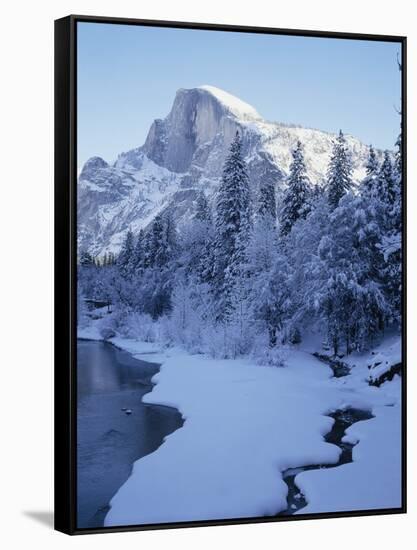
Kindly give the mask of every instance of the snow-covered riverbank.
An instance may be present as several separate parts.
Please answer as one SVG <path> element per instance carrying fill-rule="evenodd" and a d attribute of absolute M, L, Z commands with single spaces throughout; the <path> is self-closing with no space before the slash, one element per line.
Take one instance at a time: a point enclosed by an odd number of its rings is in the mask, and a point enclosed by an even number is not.
<path fill-rule="evenodd" d="M 289 353 L 286 368 L 261 367 L 247 359 L 233 360 L 215 360 L 199 355 L 191 355 L 177 348 L 163 350 L 159 345 L 117 338 L 110 339 L 116 345 L 141 358 L 163 363 L 160 372 L 152 379 L 156 384 L 151 392 L 143 397 L 144 402 L 176 407 L 186 419 L 183 427 L 169 436 L 158 450 L 136 462 L 131 476 L 113 498 L 104 525 L 140 524 L 275 515 L 286 509 L 287 486 L 280 475 L 284 470 L 310 464 L 337 463 L 341 449 L 324 441 L 323 436 L 330 431 L 333 421 L 326 413 L 351 406 L 371 410 L 375 418 L 357 423 L 347 430 L 346 441 L 357 443 L 353 451 L 353 463 L 332 469 L 303 472 L 296 477 L 296 482 L 304 494 L 308 503 L 299 513 L 307 513 L 401 507 L 401 386 L 399 376 L 379 388 L 371 387 L 366 382 L 368 371 L 365 357 L 358 358 L 350 376 L 339 379 L 332 378 L 332 370 L 309 353 L 295 349 Z M 85 337 L 95 337 L 91 328 L 89 334 L 79 334 Z M 395 346 L 393 339 L 385 347 Z"/>

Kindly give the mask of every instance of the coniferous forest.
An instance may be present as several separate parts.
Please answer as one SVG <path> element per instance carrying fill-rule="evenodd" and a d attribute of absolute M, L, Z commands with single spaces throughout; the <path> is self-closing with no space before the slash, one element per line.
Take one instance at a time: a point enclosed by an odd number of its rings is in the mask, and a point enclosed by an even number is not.
<path fill-rule="evenodd" d="M 298 142 L 292 152 L 292 161 L 283 191 L 277 196 L 277 186 L 272 182 L 250 182 L 241 148 L 241 136 L 236 133 L 223 168 L 223 175 L 214 199 L 209 203 L 203 189 L 199 193 L 193 217 L 188 224 L 177 228 L 172 213 L 163 211 L 144 229 L 137 234 L 128 231 L 119 254 L 108 253 L 95 259 L 88 251 L 80 251 L 78 271 L 78 322 L 81 327 L 86 321 L 86 305 L 88 301 L 106 306 L 109 313 L 100 321 L 100 332 L 105 339 L 118 334 L 147 341 L 156 341 L 169 345 L 178 344 L 192 353 L 205 353 L 217 358 L 234 358 L 248 354 L 262 364 L 281 365 L 285 347 L 315 335 L 336 355 L 369 349 L 385 331 L 401 327 L 401 135 L 396 143 L 394 152 L 386 151 L 381 162 L 374 148 L 370 148 L 365 177 L 359 184 L 352 179 L 351 155 L 344 135 L 341 130 L 335 141 L 324 184 L 313 186 L 307 175 L 302 142 Z"/>

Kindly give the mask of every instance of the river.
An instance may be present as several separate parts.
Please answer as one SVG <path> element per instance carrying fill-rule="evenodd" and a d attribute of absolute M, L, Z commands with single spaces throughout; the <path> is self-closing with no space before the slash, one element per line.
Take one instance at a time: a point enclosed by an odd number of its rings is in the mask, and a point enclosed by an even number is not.
<path fill-rule="evenodd" d="M 133 463 L 140 458 L 156 450 L 162 443 L 164 437 L 182 426 L 183 421 L 177 409 L 141 403 L 142 396 L 152 390 L 151 378 L 159 369 L 159 365 L 139 360 L 108 343 L 83 340 L 78 340 L 77 351 L 77 528 L 101 527 L 108 509 L 109 501 L 130 475 Z"/>
<path fill-rule="evenodd" d="M 277 515 L 292 515 L 302 509 L 307 505 L 307 500 L 298 487 L 296 483 L 296 477 L 300 472 L 321 469 L 329 469 L 344 465 L 353 461 L 353 450 L 354 444 L 344 442 L 343 439 L 347 429 L 355 423 L 373 418 L 373 414 L 367 410 L 363 410 L 352 407 L 342 408 L 326 414 L 335 420 L 331 430 L 324 437 L 325 441 L 339 447 L 341 452 L 338 463 L 305 465 L 297 468 L 291 468 L 283 472 L 283 479 L 288 488 L 287 501 L 287 509 Z M 315 353 L 314 356 L 332 369 L 334 378 L 340 378 L 350 374 L 350 370 L 349 366 L 342 362 L 320 354 Z"/>
<path fill-rule="evenodd" d="M 101 527 L 109 507 L 109 501 L 130 475 L 133 463 L 140 458 L 156 450 L 163 441 L 164 437 L 182 426 L 184 420 L 176 409 L 142 403 L 142 396 L 152 390 L 151 378 L 160 369 L 158 364 L 142 361 L 108 343 L 83 340 L 78 340 L 77 383 L 77 528 L 88 528 Z M 308 470 L 337 467 L 352 461 L 352 444 L 342 442 L 346 429 L 354 423 L 372 418 L 371 412 L 347 407 L 329 414 L 335 421 L 331 430 L 323 439 L 341 448 L 340 460 L 335 464 L 306 465 L 283 472 L 283 478 L 288 487 L 287 509 L 277 515 L 291 515 L 305 507 L 307 502 L 295 482 L 296 474 Z M 331 367 L 335 377 L 347 376 L 349 370 L 344 365 L 325 359 Z"/>

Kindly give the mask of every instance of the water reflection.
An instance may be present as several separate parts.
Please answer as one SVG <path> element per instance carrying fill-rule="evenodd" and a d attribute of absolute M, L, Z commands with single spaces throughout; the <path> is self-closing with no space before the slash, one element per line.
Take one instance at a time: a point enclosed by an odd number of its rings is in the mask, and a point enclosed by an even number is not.
<path fill-rule="evenodd" d="M 151 390 L 151 378 L 159 370 L 157 365 L 134 359 L 131 355 L 103 342 L 78 341 L 77 378 L 78 393 L 77 400 L 77 519 L 78 527 L 97 527 L 102 526 L 109 500 L 129 476 L 133 462 L 139 458 L 156 450 L 162 442 L 164 437 L 182 425 L 181 415 L 173 408 L 144 405 L 141 400 L 142 396 Z M 121 409 L 132 409 L 132 414 L 128 415 Z"/>
<path fill-rule="evenodd" d="M 78 348 L 78 399 L 93 394 L 129 389 L 137 389 L 144 385 L 150 386 L 152 377 L 158 370 L 158 365 L 137 360 L 127 353 L 109 344 L 102 342 L 79 341 Z"/>

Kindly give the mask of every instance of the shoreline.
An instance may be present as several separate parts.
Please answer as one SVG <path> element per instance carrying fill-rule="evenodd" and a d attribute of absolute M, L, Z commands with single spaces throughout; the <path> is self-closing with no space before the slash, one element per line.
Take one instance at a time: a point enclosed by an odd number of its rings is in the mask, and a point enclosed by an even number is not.
<path fill-rule="evenodd" d="M 323 441 L 324 435 L 330 431 L 333 420 L 326 415 L 330 411 L 348 407 L 371 410 L 375 417 L 369 422 L 359 422 L 347 429 L 343 440 L 353 442 L 352 463 L 328 470 L 310 470 L 298 474 L 297 483 L 309 502 L 299 513 L 313 513 L 350 510 L 394 508 L 401 506 L 398 453 L 372 469 L 368 459 L 384 452 L 386 446 L 397 439 L 400 426 L 400 397 L 398 378 L 379 389 L 369 387 L 366 380 L 368 374 L 365 358 L 350 358 L 350 376 L 335 379 L 330 367 L 324 365 L 309 352 L 293 349 L 284 368 L 257 366 L 249 359 L 215 360 L 203 355 L 192 355 L 178 348 L 161 349 L 161 345 L 116 337 L 108 342 L 146 362 L 151 355 L 162 366 L 152 378 L 153 389 L 143 397 L 143 403 L 175 407 L 185 420 L 182 430 L 173 433 L 156 452 L 137 461 L 132 474 L 115 495 L 105 522 L 107 526 L 195 521 L 202 519 L 232 519 L 238 517 L 256 517 L 282 514 L 287 507 L 287 487 L 282 474 L 288 469 L 312 464 L 335 463 L 339 460 L 340 448 Z M 347 489 L 348 497 L 344 506 L 344 485 L 333 499 L 326 492 L 326 486 L 334 477 L 338 483 L 348 472 L 350 476 Z M 211 472 L 212 465 L 206 463 L 214 448 L 223 455 L 217 448 L 229 448 L 230 452 L 224 456 L 219 472 Z M 192 477 L 188 482 L 196 486 L 195 495 L 164 473 L 173 469 L 180 478 Z M 292 406 L 288 394 L 298 395 L 303 408 L 288 419 L 285 414 Z M 359 489 L 364 477 L 371 478 L 374 496 L 362 495 Z M 156 498 L 160 503 L 172 489 L 179 497 L 161 506 L 148 505 Z M 223 504 L 215 494 L 219 485 L 228 487 L 230 495 Z M 247 470 L 254 479 L 249 493 L 242 485 L 242 479 L 247 479 Z M 234 457 L 247 465 L 245 473 L 236 472 Z M 263 468 L 255 466 L 259 458 L 252 454 L 256 447 L 263 458 Z M 380 490 L 387 470 L 391 480 L 386 491 Z M 302 434 L 305 441 L 292 442 L 291 432 Z M 154 471 L 159 471 L 163 480 L 151 482 Z M 258 432 L 267 432 L 263 441 L 256 444 Z M 239 433 L 247 437 L 249 445 L 244 445 L 239 439 Z M 386 433 L 380 434 L 385 417 L 388 423 Z M 259 404 L 248 403 L 242 390 Z M 215 397 L 216 409 L 208 397 L 211 391 Z M 236 406 L 242 417 L 234 419 Z M 206 454 L 202 456 L 200 447 L 207 448 Z M 258 401 L 259 390 L 264 394 L 262 400 Z M 200 503 L 208 503 L 200 513 Z M 254 418 L 246 416 L 252 410 Z M 234 446 L 230 440 L 238 438 Z M 361 424 L 371 424 L 366 429 Z"/>
<path fill-rule="evenodd" d="M 77 409 L 78 438 L 77 457 L 79 476 L 77 523 L 80 528 L 102 527 L 113 496 L 130 476 L 136 461 L 153 452 L 163 443 L 165 436 L 180 428 L 182 424 L 181 414 L 175 409 L 143 403 L 141 398 L 153 389 L 152 377 L 159 371 L 159 365 L 134 358 L 131 354 L 110 342 L 78 338 L 78 346 L 84 378 L 90 386 L 80 394 Z M 91 390 L 90 367 L 89 362 L 96 363 L 92 373 L 97 373 L 97 365 L 102 372 L 99 388 Z M 109 367 L 111 363 L 114 373 L 109 378 Z M 117 370 L 123 378 L 118 381 Z M 128 409 L 132 411 L 129 415 L 123 411 Z M 82 387 L 85 380 L 81 380 Z"/>

